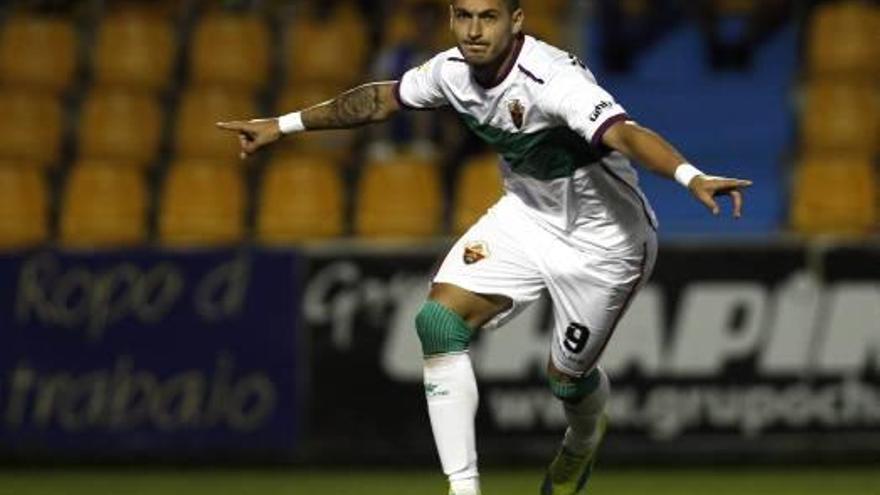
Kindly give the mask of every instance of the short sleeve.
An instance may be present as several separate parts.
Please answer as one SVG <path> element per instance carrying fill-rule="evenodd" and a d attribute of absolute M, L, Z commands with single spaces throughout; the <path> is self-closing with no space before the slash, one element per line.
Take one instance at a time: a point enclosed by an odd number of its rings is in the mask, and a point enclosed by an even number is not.
<path fill-rule="evenodd" d="M 630 119 L 625 109 L 606 91 L 598 85 L 588 72 L 572 67 L 555 76 L 547 86 L 546 113 L 560 119 L 573 130 L 585 138 L 595 148 L 601 147 L 604 134 L 613 124 Z"/>
<path fill-rule="evenodd" d="M 401 107 L 411 109 L 427 109 L 441 107 L 448 103 L 446 98 L 441 89 L 440 80 L 440 72 L 445 54 L 441 53 L 422 65 L 408 70 L 401 78 L 395 87 L 395 95 Z"/>

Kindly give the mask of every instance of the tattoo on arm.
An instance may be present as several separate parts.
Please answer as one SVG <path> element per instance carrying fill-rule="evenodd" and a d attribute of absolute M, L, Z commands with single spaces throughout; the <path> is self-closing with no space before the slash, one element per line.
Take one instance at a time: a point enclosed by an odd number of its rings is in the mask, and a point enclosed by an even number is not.
<path fill-rule="evenodd" d="M 326 129 L 339 129 L 350 128 L 386 119 L 396 108 L 396 104 L 389 103 L 389 97 L 394 98 L 391 92 L 393 83 L 374 83 L 360 86 L 348 91 L 329 101 L 307 109 L 302 112 L 303 122 L 306 128 L 311 130 Z"/>

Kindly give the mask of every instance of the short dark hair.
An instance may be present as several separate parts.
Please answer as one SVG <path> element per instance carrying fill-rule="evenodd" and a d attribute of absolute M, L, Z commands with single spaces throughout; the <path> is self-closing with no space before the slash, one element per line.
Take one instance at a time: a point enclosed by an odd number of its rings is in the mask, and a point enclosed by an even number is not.
<path fill-rule="evenodd" d="M 520 0 L 504 0 L 504 2 L 507 6 L 508 7 L 510 12 L 512 13 L 521 8 L 521 4 Z M 450 3 L 454 3 L 454 0 L 450 0 Z"/>

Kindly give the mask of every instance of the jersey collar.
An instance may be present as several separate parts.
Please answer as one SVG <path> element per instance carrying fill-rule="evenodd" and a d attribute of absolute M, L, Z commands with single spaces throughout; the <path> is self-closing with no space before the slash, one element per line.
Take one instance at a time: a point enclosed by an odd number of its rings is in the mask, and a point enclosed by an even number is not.
<path fill-rule="evenodd" d="M 497 87 L 507 79 L 513 69 L 518 63 L 519 58 L 526 41 L 526 37 L 522 32 L 514 38 L 513 54 L 505 66 L 502 66 L 493 83 L 489 85 L 483 85 L 475 77 L 474 80 L 480 87 L 487 90 L 492 89 Z"/>

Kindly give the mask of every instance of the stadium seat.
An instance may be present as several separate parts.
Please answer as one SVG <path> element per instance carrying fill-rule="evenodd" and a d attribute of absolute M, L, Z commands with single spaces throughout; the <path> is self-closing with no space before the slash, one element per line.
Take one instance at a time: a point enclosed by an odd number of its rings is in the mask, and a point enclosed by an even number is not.
<path fill-rule="evenodd" d="M 106 161 L 86 160 L 74 166 L 67 180 L 61 211 L 60 230 L 60 241 L 65 247 L 82 248 L 108 248 L 134 246 L 146 240 L 146 218 L 148 195 L 142 171 L 133 165 L 128 166 Z"/>
<path fill-rule="evenodd" d="M 797 232 L 805 234 L 830 234 L 851 235 L 864 234 L 880 226 L 878 212 L 878 188 L 880 188 L 876 172 L 870 160 L 850 160 L 838 158 L 836 154 L 806 158 L 799 166 L 795 173 L 792 209 L 792 225 Z"/>
<path fill-rule="evenodd" d="M 257 236 L 261 242 L 271 244 L 283 244 L 339 237 L 344 230 L 343 184 L 334 163 L 323 159 L 286 154 L 274 160 L 267 169 L 262 181 L 257 222 Z"/>
<path fill-rule="evenodd" d="M 43 93 L 33 93 L 21 91 L 0 91 L 0 108 L 4 117 L 0 120 L 0 158 L 24 160 L 44 166 L 56 163 L 59 158 L 62 138 L 62 107 L 57 97 Z"/>
<path fill-rule="evenodd" d="M 853 84 L 830 81 L 813 82 L 807 89 L 803 118 L 803 148 L 807 153 L 832 152 L 869 155 L 880 151 L 880 96 L 870 84 Z"/>
<path fill-rule="evenodd" d="M 855 1 L 829 2 L 817 7 L 811 20 L 808 32 L 808 62 L 812 75 L 831 76 L 840 76 L 859 79 L 873 79 L 875 82 L 880 75 L 880 45 L 877 33 L 880 33 L 880 7 L 869 2 Z"/>
<path fill-rule="evenodd" d="M 300 16 L 286 31 L 285 51 L 286 55 L 286 78 L 288 85 L 295 86 L 300 83 L 330 83 L 335 85 L 350 86 L 364 79 L 364 70 L 367 60 L 367 48 L 369 44 L 366 27 L 361 16 L 348 8 L 338 8 L 334 15 L 325 20 L 319 20 L 309 15 Z"/>
<path fill-rule="evenodd" d="M 227 245 L 242 240 L 244 232 L 245 191 L 240 169 L 223 163 L 201 160 L 184 160 L 173 165 L 169 170 L 161 196 L 159 219 L 159 239 L 166 245 L 176 247 L 203 247 Z"/>
<path fill-rule="evenodd" d="M 3 161 L 0 165 L 0 249 L 6 250 L 30 247 L 46 240 L 48 236 L 48 193 L 42 170 L 38 166 L 21 162 Z"/>
<path fill-rule="evenodd" d="M 139 92 L 135 93 L 121 89 L 95 89 L 83 105 L 80 126 L 80 155 L 86 158 L 92 158 L 129 161 L 141 165 L 149 164 L 156 156 L 159 149 L 162 127 L 162 111 L 156 98 L 148 93 Z"/>
<path fill-rule="evenodd" d="M 302 151 L 313 155 L 318 154 L 332 159 L 338 162 L 343 160 L 351 154 L 357 130 L 336 130 L 334 131 L 308 132 L 294 135 L 278 143 L 278 148 L 282 150 L 293 150 Z M 276 114 L 282 114 L 309 107 L 328 100 L 349 89 L 343 86 L 326 84 L 302 84 L 291 89 L 285 90 L 281 95 L 276 106 Z"/>
<path fill-rule="evenodd" d="M 77 47 L 75 31 L 72 23 L 62 18 L 34 15 L 18 15 L 10 18 L 0 30 L 0 82 L 5 86 L 59 93 L 67 89 L 73 80 L 77 62 Z"/>
<path fill-rule="evenodd" d="M 257 16 L 247 16 L 226 12 L 213 12 L 204 16 L 198 23 L 195 29 L 191 54 L 191 66 L 192 80 L 198 85 L 219 85 L 241 90 L 257 90 L 265 84 L 269 75 L 270 47 L 270 35 L 265 22 Z M 300 51 L 311 51 L 310 44 L 300 45 Z"/>
<path fill-rule="evenodd" d="M 436 165 L 411 155 L 402 155 L 390 160 L 369 162 L 364 168 L 358 187 L 356 202 L 356 217 L 355 230 L 359 236 L 367 238 L 412 238 L 433 236 L 440 233 L 442 198 L 441 186 Z"/>
<path fill-rule="evenodd" d="M 503 189 L 497 155 L 493 153 L 471 159 L 465 163 L 460 170 L 456 187 L 453 214 L 453 234 L 461 235 L 482 216 L 501 196 Z"/>
<path fill-rule="evenodd" d="M 218 131 L 214 124 L 219 121 L 255 118 L 257 111 L 252 95 L 248 92 L 234 91 L 217 87 L 206 87 L 204 88 L 192 88 L 182 96 L 178 109 L 175 137 L 175 149 L 179 158 L 202 158 L 228 160 L 232 157 L 237 157 L 239 153 L 239 142 L 232 133 Z"/>
<path fill-rule="evenodd" d="M 159 91 L 167 87 L 171 80 L 175 62 L 177 47 L 173 26 L 170 21 L 155 13 L 150 13 L 140 9 L 129 9 L 115 12 L 102 19 L 97 30 L 94 54 L 94 75 L 96 83 L 105 86 L 121 86 L 132 89 Z"/>

